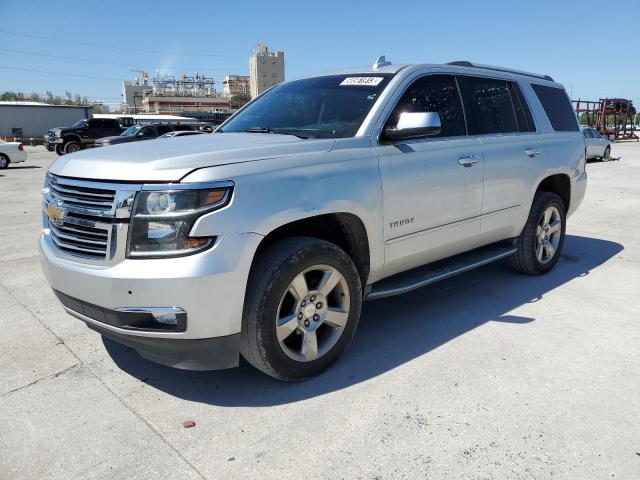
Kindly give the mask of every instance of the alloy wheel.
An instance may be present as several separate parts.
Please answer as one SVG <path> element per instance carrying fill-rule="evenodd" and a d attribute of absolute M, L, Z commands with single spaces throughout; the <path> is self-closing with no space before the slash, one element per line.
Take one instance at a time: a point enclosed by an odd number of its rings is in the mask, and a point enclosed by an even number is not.
<path fill-rule="evenodd" d="M 292 359 L 302 362 L 309 362 L 320 358 L 332 349 L 341 337 L 349 319 L 350 297 L 347 280 L 336 268 L 326 265 L 316 265 L 305 270 L 295 276 L 288 286 L 280 301 L 276 316 L 276 335 L 283 352 Z"/>
<path fill-rule="evenodd" d="M 554 206 L 549 206 L 544 212 L 539 221 L 536 231 L 536 244 L 535 248 L 537 258 L 541 263 L 546 264 L 554 258 L 560 242 L 562 231 L 562 222 L 559 210 Z"/>

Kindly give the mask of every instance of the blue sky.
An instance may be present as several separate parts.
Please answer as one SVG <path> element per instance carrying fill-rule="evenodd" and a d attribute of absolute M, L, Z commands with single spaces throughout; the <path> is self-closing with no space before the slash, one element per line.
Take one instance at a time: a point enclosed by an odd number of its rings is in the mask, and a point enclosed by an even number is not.
<path fill-rule="evenodd" d="M 640 104 L 640 42 L 635 35 L 635 46 L 624 47 L 623 41 L 632 41 L 633 35 L 612 34 L 610 30 L 599 37 L 599 22 L 605 8 L 601 2 L 589 1 L 539 0 L 535 2 L 499 1 L 336 1 L 274 1 L 206 2 L 200 1 L 96 2 L 91 0 L 55 2 L 0 0 L 0 91 L 11 90 L 63 93 L 67 91 L 111 103 L 119 103 L 122 81 L 139 75 L 129 70 L 143 68 L 152 73 L 159 69 L 175 75 L 199 72 L 219 80 L 226 74 L 247 74 L 249 54 L 259 40 L 274 49 L 285 51 L 286 77 L 292 79 L 310 72 L 371 63 L 377 55 L 384 54 L 394 63 L 417 62 L 438 63 L 461 59 L 548 74 L 563 83 L 572 96 L 593 99 L 603 96 L 627 97 Z M 640 18 L 640 1 L 625 2 L 626 14 L 604 16 L 603 21 L 615 21 L 621 30 L 637 31 Z"/>

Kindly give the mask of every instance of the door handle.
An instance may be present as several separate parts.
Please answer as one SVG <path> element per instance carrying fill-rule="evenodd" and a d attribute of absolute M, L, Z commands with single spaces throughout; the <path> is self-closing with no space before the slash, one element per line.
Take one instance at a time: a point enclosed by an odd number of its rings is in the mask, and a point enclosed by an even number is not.
<path fill-rule="evenodd" d="M 523 152 L 527 155 L 532 158 L 542 153 L 541 152 L 541 151 L 534 147 L 529 147 Z"/>
<path fill-rule="evenodd" d="M 470 156 L 462 157 L 458 159 L 459 166 L 460 165 L 466 167 L 470 167 L 480 162 L 480 157 L 477 155 L 472 155 Z"/>

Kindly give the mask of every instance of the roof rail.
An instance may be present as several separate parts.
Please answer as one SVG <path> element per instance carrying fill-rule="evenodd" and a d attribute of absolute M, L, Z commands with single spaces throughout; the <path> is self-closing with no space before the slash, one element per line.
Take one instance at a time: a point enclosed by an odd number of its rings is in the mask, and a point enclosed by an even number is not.
<path fill-rule="evenodd" d="M 448 62 L 447 65 L 451 65 L 485 69 L 495 71 L 512 73 L 546 80 L 554 82 L 554 80 L 551 76 L 538 74 L 500 67 L 477 64 L 474 64 L 468 61 L 458 61 Z"/>

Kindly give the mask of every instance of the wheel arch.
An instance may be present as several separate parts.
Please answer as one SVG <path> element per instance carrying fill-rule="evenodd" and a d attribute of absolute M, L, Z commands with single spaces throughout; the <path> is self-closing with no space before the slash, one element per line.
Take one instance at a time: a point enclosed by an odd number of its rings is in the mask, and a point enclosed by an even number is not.
<path fill-rule="evenodd" d="M 78 134 L 72 133 L 68 133 L 70 134 L 65 134 L 63 137 L 63 141 L 65 144 L 71 141 L 76 141 L 81 144 L 82 142 L 81 138 Z"/>
<path fill-rule="evenodd" d="M 569 176 L 564 173 L 559 173 L 550 175 L 542 179 L 539 183 L 535 191 L 536 193 L 542 191 L 554 193 L 560 197 L 565 208 L 565 212 L 569 212 L 571 201 L 571 181 Z"/>
<path fill-rule="evenodd" d="M 301 236 L 316 238 L 330 242 L 340 247 L 349 255 L 356 265 L 363 287 L 367 284 L 371 267 L 370 260 L 370 250 L 369 237 L 364 223 L 357 215 L 346 212 L 336 212 L 317 215 L 296 220 L 281 225 L 269 232 L 261 241 L 257 248 L 252 261 L 252 267 L 259 255 L 268 247 L 279 240 L 290 237 Z"/>

